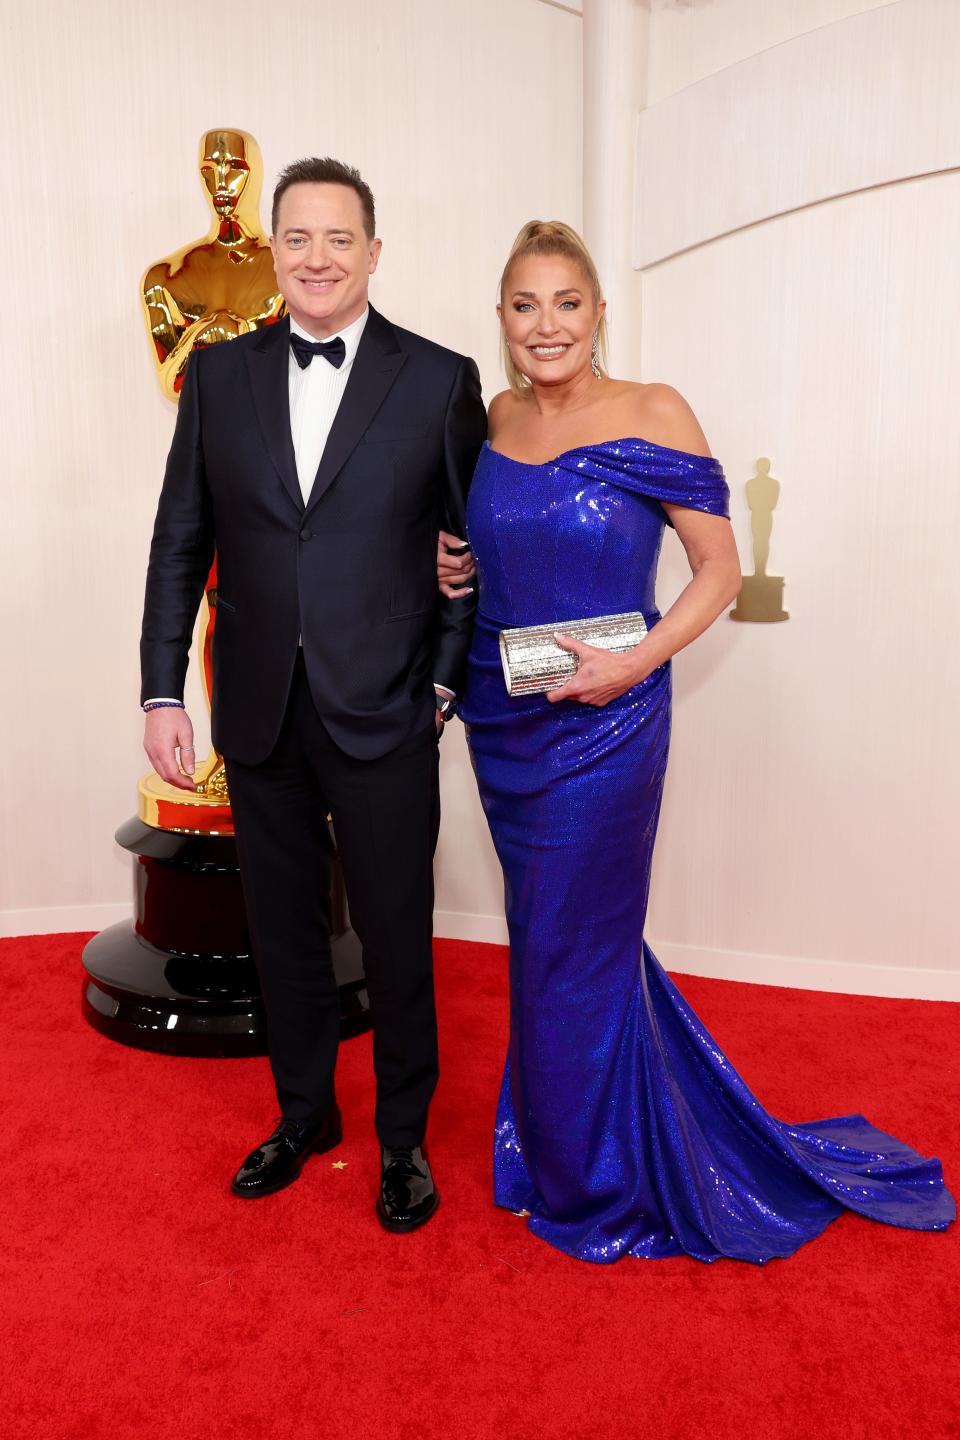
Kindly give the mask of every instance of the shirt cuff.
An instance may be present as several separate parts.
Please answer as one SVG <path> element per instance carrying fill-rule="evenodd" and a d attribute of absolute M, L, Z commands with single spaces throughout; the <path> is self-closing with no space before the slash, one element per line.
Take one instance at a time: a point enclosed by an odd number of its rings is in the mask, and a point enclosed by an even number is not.
<path fill-rule="evenodd" d="M 437 682 L 434 682 L 434 688 L 437 693 L 442 695 L 451 699 L 456 699 L 456 692 Z"/>

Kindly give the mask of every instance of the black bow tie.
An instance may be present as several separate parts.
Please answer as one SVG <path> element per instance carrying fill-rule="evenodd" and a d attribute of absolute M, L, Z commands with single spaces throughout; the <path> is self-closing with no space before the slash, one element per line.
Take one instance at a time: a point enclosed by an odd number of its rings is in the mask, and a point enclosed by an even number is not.
<path fill-rule="evenodd" d="M 301 369 L 308 368 L 314 356 L 321 355 L 335 368 L 339 369 L 346 358 L 346 346 L 341 336 L 328 341 L 309 342 L 296 333 L 291 331 L 290 338 L 291 349 Z"/>

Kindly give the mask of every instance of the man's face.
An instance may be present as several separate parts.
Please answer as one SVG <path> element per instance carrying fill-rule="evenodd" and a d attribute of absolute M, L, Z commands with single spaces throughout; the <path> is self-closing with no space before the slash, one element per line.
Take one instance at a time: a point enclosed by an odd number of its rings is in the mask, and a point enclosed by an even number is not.
<path fill-rule="evenodd" d="M 203 157 L 200 162 L 201 175 L 217 213 L 222 218 L 226 218 L 234 212 L 249 175 L 249 168 L 245 156 L 245 148 L 242 137 L 233 132 L 211 132 L 205 138 Z"/>
<path fill-rule="evenodd" d="M 380 239 L 370 239 L 365 235 L 360 197 L 351 187 L 333 183 L 296 183 L 284 192 L 280 201 L 276 230 L 270 241 L 278 284 L 293 318 L 318 340 L 334 334 L 359 317 L 367 305 L 369 278 L 376 270 L 381 247 Z"/>

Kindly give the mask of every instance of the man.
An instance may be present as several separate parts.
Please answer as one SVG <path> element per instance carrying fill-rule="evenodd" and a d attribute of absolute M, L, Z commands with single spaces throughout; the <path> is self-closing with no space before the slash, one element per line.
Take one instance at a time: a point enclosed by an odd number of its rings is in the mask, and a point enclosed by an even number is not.
<path fill-rule="evenodd" d="M 213 741 L 225 759 L 246 903 L 268 1020 L 270 1058 L 282 1116 L 276 1130 L 248 1156 L 232 1182 L 236 1195 L 271 1194 L 296 1179 L 308 1154 L 329 1150 L 342 1139 L 333 1083 L 340 1014 L 325 909 L 331 859 L 326 814 L 333 818 L 354 928 L 362 941 L 372 1016 L 382 1170 L 377 1212 L 386 1229 L 413 1230 L 433 1215 L 439 1197 L 422 1146 L 438 1065 L 432 970 L 432 861 L 439 822 L 437 743 L 450 697 L 461 686 L 474 601 L 438 596 L 435 565 L 438 529 L 463 533 L 467 489 L 487 429 L 475 362 L 392 325 L 368 304 L 368 285 L 379 259 L 373 195 L 356 171 L 332 159 L 307 159 L 287 167 L 274 191 L 271 250 L 290 320 L 194 354 L 187 367 L 151 548 L 141 648 L 147 755 L 162 778 L 191 787 L 193 733 L 181 699 L 193 622 L 215 546 L 219 562 L 212 712 Z"/>

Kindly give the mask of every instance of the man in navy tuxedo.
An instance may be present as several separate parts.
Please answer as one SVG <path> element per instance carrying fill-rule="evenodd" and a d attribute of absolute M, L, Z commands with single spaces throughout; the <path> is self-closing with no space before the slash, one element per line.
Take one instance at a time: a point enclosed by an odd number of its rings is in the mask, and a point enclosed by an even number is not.
<path fill-rule="evenodd" d="M 353 923 L 362 944 L 372 1015 L 382 1173 L 376 1213 L 390 1231 L 412 1230 L 433 1215 L 439 1198 L 422 1146 L 438 1069 L 431 954 L 434 851 L 439 823 L 438 744 L 446 708 L 462 685 L 475 601 L 440 597 L 434 572 L 438 531 L 464 532 L 466 493 L 487 428 L 475 362 L 391 324 L 368 304 L 368 284 L 380 257 L 371 191 L 355 170 L 336 161 L 311 159 L 287 167 L 274 192 L 271 248 L 289 319 L 193 355 L 186 371 L 151 547 L 141 647 L 146 752 L 159 775 L 177 785 L 192 787 L 193 733 L 181 701 L 192 628 L 215 547 L 218 560 L 218 614 L 213 664 L 212 739 L 225 760 L 248 916 L 267 1011 L 270 1055 L 282 1118 L 273 1133 L 249 1155 L 232 1181 L 235 1194 L 252 1197 L 274 1192 L 297 1178 L 307 1155 L 333 1148 L 343 1133 L 333 1085 L 340 1013 L 325 908 L 331 860 L 326 814 L 332 814 Z"/>

